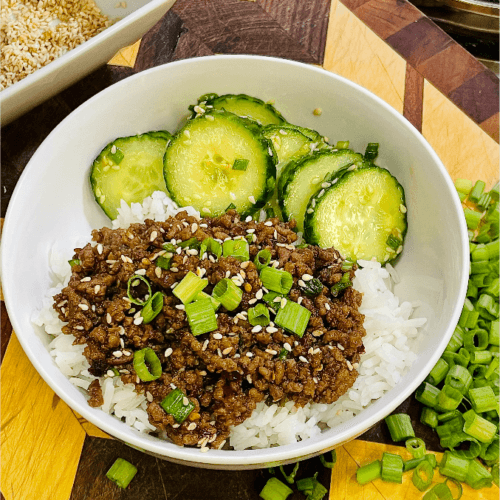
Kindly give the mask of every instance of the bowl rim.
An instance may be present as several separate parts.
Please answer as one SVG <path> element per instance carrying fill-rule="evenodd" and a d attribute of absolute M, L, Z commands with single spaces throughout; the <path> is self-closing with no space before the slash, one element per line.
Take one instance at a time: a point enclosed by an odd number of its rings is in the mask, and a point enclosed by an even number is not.
<path fill-rule="evenodd" d="M 460 301 L 455 304 L 451 319 L 439 346 L 427 360 L 419 375 L 404 387 L 400 395 L 382 408 L 377 410 L 371 418 L 360 422 L 336 435 L 320 440 L 313 438 L 289 445 L 253 450 L 236 451 L 212 450 L 202 454 L 198 448 L 181 447 L 159 439 L 152 440 L 144 439 L 144 434 L 138 432 L 127 435 L 118 427 L 102 421 L 99 413 L 85 403 L 76 402 L 59 387 L 44 367 L 28 340 L 29 335 L 23 334 L 15 312 L 15 305 L 10 301 L 12 283 L 8 280 L 4 282 L 3 293 L 8 314 L 21 346 L 39 374 L 52 389 L 73 409 L 90 422 L 107 433 L 134 447 L 161 457 L 193 466 L 216 468 L 251 468 L 266 467 L 273 463 L 299 460 L 325 452 L 355 438 L 380 421 L 412 394 L 438 360 L 447 344 L 458 321 L 461 311 Z M 383 108 L 425 148 L 434 161 L 450 191 L 454 193 L 454 185 L 446 169 L 437 155 L 423 136 L 416 130 L 414 126 L 391 106 L 373 93 L 348 79 L 327 70 L 296 61 L 268 56 L 240 55 L 213 55 L 167 63 L 139 73 L 106 88 L 82 104 L 62 121 L 57 126 L 41 144 L 24 169 L 16 185 L 9 204 L 5 218 L 3 232 L 4 238 L 15 233 L 15 227 L 11 227 L 11 214 L 18 199 L 22 194 L 22 186 L 32 170 L 37 168 L 38 157 L 42 145 L 66 126 L 67 122 L 73 114 L 84 112 L 97 100 L 121 87 L 133 84 L 134 80 L 145 78 L 149 74 L 165 71 L 173 67 L 182 67 L 200 63 L 207 64 L 214 60 L 257 60 L 264 63 L 287 65 L 319 74 L 326 74 L 331 78 L 353 88 L 367 99 L 374 101 Z M 462 247 L 461 279 L 459 295 L 462 303 L 465 299 L 468 277 L 468 262 L 469 246 L 465 221 L 464 217 L 459 217 Z M 2 277 L 6 275 L 6 245 L 1 245 L 0 260 Z M 454 196 L 453 201 L 455 211 L 460 214 L 462 210 L 458 197 Z"/>

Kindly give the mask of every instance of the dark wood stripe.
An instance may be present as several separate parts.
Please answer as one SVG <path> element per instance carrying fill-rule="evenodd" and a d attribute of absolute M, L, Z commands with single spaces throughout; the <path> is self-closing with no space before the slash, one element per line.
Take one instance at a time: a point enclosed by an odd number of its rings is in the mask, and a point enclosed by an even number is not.
<path fill-rule="evenodd" d="M 287 58 L 304 62 L 317 64 L 319 60 L 310 53 L 289 33 L 256 2 L 233 0 L 216 0 L 197 2 L 190 0 L 178 0 L 171 9 L 185 21 L 185 26 L 191 33 L 195 35 L 214 53 L 235 54 L 247 53 Z"/>
<path fill-rule="evenodd" d="M 371 0 L 352 10 L 358 18 L 378 34 L 381 38 L 385 39 L 394 34 L 423 17 L 422 13 L 410 3 L 402 0 Z"/>
<path fill-rule="evenodd" d="M 500 138 L 499 135 L 499 119 L 500 115 L 498 112 L 480 124 L 480 127 L 489 135 L 495 140 L 499 142 Z"/>
<path fill-rule="evenodd" d="M 5 304 L 2 300 L 0 303 L 1 310 L 0 314 L 1 318 L 1 333 L 0 356 L 0 363 L 2 362 L 13 330 L 9 319 L 6 310 Z"/>
<path fill-rule="evenodd" d="M 309 0 L 305 1 L 289 0 L 257 0 L 257 2 L 277 23 L 313 57 L 317 64 L 323 63 L 329 17 L 330 9 L 330 0 Z"/>
<path fill-rule="evenodd" d="M 409 64 L 407 64 L 406 69 L 403 114 L 403 115 L 420 132 L 422 132 L 423 95 L 424 77 Z"/>
<path fill-rule="evenodd" d="M 449 98 L 470 116 L 475 122 L 479 124 L 485 121 L 498 112 L 499 108 L 499 80 L 490 69 L 485 69 L 480 73 L 468 80 L 449 94 Z"/>
<path fill-rule="evenodd" d="M 453 43 L 440 52 L 419 64 L 416 69 L 444 94 L 448 95 L 458 87 L 468 80 L 484 70 L 484 66 L 463 48 L 459 44 Z"/>
<path fill-rule="evenodd" d="M 371 0 L 341 0 L 344 5 L 350 10 L 354 12 L 364 4 L 370 1 Z"/>
<path fill-rule="evenodd" d="M 388 37 L 386 41 L 399 53 L 415 68 L 431 57 L 440 52 L 455 42 L 443 31 L 439 28 L 428 18 L 423 17 L 415 22 L 408 25 L 401 30 Z"/>

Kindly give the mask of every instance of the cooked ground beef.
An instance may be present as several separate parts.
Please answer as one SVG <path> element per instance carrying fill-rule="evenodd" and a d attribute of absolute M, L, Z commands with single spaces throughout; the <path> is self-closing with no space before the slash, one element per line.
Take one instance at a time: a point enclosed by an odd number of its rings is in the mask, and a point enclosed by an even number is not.
<path fill-rule="evenodd" d="M 342 258 L 334 248 L 324 249 L 315 246 L 295 247 L 294 222 L 282 223 L 276 218 L 263 222 L 241 221 L 237 213 L 232 210 L 218 218 L 198 220 L 184 212 L 163 222 L 146 221 L 142 224 L 133 224 L 127 230 L 103 228 L 92 232 L 94 243 L 75 250 L 74 258 L 81 262 L 73 266 L 70 282 L 55 298 L 55 308 L 66 325 L 62 332 L 75 335 L 77 344 L 86 344 L 84 354 L 91 365 L 90 372 L 97 377 L 110 376 L 112 368 L 119 371 L 123 383 L 134 383 L 137 391 L 147 396 L 149 421 L 177 444 L 219 448 L 223 446 L 232 426 L 247 420 L 259 401 L 280 402 L 292 400 L 301 407 L 309 402 L 333 403 L 351 387 L 357 376 L 356 366 L 363 351 L 364 316 L 358 312 L 362 296 L 350 286 L 336 298 L 331 295 L 330 287 L 342 278 Z M 300 303 L 312 313 L 306 330 L 302 338 L 272 324 L 263 328 L 254 328 L 247 320 L 246 311 L 261 301 L 264 291 L 253 259 L 262 248 L 268 248 L 272 255 L 271 265 L 292 274 L 295 281 L 287 299 Z M 229 312 L 220 307 L 217 317 L 217 331 L 194 337 L 190 331 L 184 307 L 172 291 L 189 271 L 208 279 L 207 294 L 224 277 L 236 278 L 243 292 L 242 301 L 236 310 Z M 177 247 L 168 270 L 159 268 L 154 261 L 165 252 L 164 243 L 178 244 L 193 237 L 200 241 L 210 237 L 220 240 L 253 234 L 249 261 L 241 262 L 232 257 L 215 259 L 211 254 L 202 259 L 195 249 Z M 152 292 L 163 291 L 163 310 L 150 324 L 143 324 L 140 309 L 127 298 L 127 283 L 134 274 L 142 274 L 151 284 Z M 162 363 L 163 372 L 160 378 L 151 382 L 142 382 L 133 370 L 134 351 L 151 347 Z M 180 388 L 196 407 L 181 425 L 159 405 L 174 388 Z M 305 296 L 299 283 L 305 276 L 319 278 L 324 286 L 320 294 L 314 297 Z M 102 391 L 97 379 L 89 388 L 91 406 L 103 405 Z M 133 293 L 144 293 L 140 284 Z M 355 270 L 350 270 L 351 280 Z"/>

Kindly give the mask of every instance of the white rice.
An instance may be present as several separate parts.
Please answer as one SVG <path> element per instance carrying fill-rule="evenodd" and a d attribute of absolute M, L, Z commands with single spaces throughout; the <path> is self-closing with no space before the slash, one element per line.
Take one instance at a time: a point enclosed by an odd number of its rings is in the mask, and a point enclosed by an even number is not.
<path fill-rule="evenodd" d="M 393 267 L 382 268 L 379 263 L 370 261 L 357 261 L 360 267 L 356 272 L 354 287 L 364 294 L 360 311 L 365 317 L 364 327 L 367 333 L 364 342 L 366 352 L 362 357 L 358 369 L 359 375 L 351 389 L 332 405 L 312 403 L 297 409 L 291 401 L 282 406 L 276 404 L 268 406 L 260 402 L 250 418 L 232 429 L 230 444 L 237 450 L 289 444 L 315 436 L 327 427 L 332 428 L 352 418 L 400 382 L 416 358 L 416 354 L 411 349 L 412 341 L 426 322 L 426 318 L 411 318 L 414 307 L 419 305 L 401 301 L 391 292 L 393 282 L 399 282 L 400 278 Z M 41 310 L 33 317 L 33 322 L 44 329 L 53 339 L 48 347 L 54 361 L 71 383 L 85 391 L 95 377 L 88 372 L 89 364 L 83 354 L 84 346 L 73 345 L 74 335 L 63 335 L 61 329 L 64 324 L 58 318 L 52 306 L 54 296 L 68 283 L 71 269 L 66 259 L 52 251 L 49 257 L 49 265 L 54 274 L 55 285 L 47 291 Z M 150 432 L 156 430 L 148 421 L 146 396 L 135 393 L 133 384 L 123 384 L 119 377 L 106 377 L 99 378 L 103 391 L 104 404 L 102 410 L 117 417 L 141 432 Z M 117 218 L 113 223 L 113 228 L 126 228 L 132 223 L 142 223 L 147 218 L 163 221 L 183 210 L 200 219 L 200 214 L 192 207 L 180 208 L 162 192 L 155 192 L 141 204 L 135 202 L 129 207 L 123 200 Z"/>

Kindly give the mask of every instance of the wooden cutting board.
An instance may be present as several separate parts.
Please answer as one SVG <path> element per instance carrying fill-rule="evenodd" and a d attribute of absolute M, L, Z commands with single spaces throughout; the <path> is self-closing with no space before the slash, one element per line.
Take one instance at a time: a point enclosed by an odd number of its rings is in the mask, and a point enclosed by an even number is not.
<path fill-rule="evenodd" d="M 36 148 L 55 125 L 79 103 L 114 82 L 152 66 L 173 60 L 219 53 L 250 53 L 285 57 L 321 66 L 360 84 L 378 95 L 406 117 L 432 145 L 453 178 L 485 179 L 491 186 L 498 178 L 498 79 L 405 0 L 254 0 L 178 0 L 174 7 L 143 39 L 119 52 L 107 66 L 2 130 L 2 153 L 7 201 L 20 173 Z M 120 444 L 72 411 L 43 381 L 25 355 L 11 327 L 2 301 L 1 432 L 1 491 L 6 500 L 57 500 L 162 498 L 195 499 L 256 498 L 266 478 L 265 472 L 246 472 L 198 471 L 157 460 Z M 378 481 L 360 488 L 354 480 L 356 467 L 381 457 L 383 451 L 403 452 L 400 447 L 356 439 L 338 449 L 338 461 L 332 472 L 330 498 L 336 500 L 419 499 L 423 496 L 411 483 L 411 475 L 406 474 L 403 486 Z M 130 459 L 141 469 L 127 491 L 120 492 L 105 477 L 106 470 L 118 455 Z M 498 489 L 494 487 L 477 492 L 465 487 L 463 499 L 498 499 Z M 170 486 L 180 478 L 194 487 L 188 494 L 179 482 L 174 494 Z M 18 141 L 30 129 L 30 141 L 23 145 Z M 32 123 L 40 125 L 33 131 Z M 289 499 L 303 497 L 297 494 Z"/>

